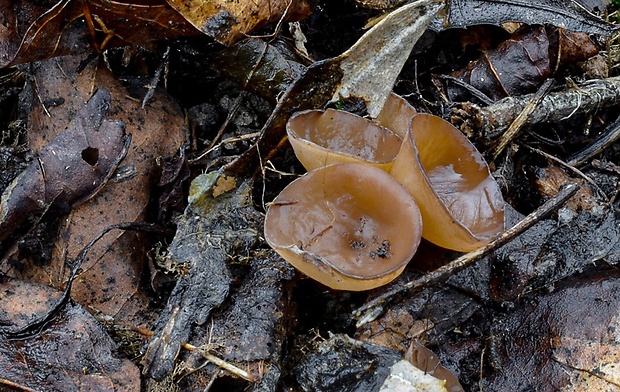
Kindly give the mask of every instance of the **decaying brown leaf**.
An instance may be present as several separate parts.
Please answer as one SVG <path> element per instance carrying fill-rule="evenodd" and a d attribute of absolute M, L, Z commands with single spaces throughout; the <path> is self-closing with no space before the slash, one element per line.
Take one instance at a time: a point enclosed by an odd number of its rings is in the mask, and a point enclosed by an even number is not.
<path fill-rule="evenodd" d="M 129 45 L 146 45 L 155 40 L 174 37 L 194 35 L 198 33 L 192 26 L 163 0 L 151 0 L 137 1 L 133 3 L 97 0 L 59 0 L 55 2 L 20 1 L 18 6 L 11 1 L 0 1 L 0 15 L 4 16 L 0 29 L 0 68 L 21 63 L 37 61 L 56 56 L 98 51 L 106 47 Z"/>
<path fill-rule="evenodd" d="M 78 112 L 71 127 L 54 138 L 44 147 L 38 150 L 36 157 L 24 172 L 13 181 L 4 193 L 0 207 L 0 241 L 3 241 L 29 220 L 23 218 L 38 215 L 48 209 L 54 209 L 61 213 L 67 213 L 71 207 L 84 201 L 103 186 L 126 155 L 130 138 L 124 134 L 124 123 L 105 119 L 110 105 L 110 93 L 104 89 L 99 89 Z"/>
<path fill-rule="evenodd" d="M 506 22 L 518 22 L 526 24 L 547 24 L 589 34 L 609 35 L 615 31 L 617 27 L 598 16 L 604 13 L 607 4 L 601 0 L 513 0 L 509 1 L 499 0 L 449 0 L 448 10 L 444 18 L 437 18 L 431 27 L 437 30 L 450 27 L 466 27 L 474 25 L 489 24 L 500 25 Z"/>
<path fill-rule="evenodd" d="M 268 24 L 284 20 L 290 21 L 297 20 L 309 15 L 313 10 L 308 0 L 242 0 L 238 1 L 220 0 L 192 0 L 182 1 L 168 0 L 169 5 L 174 8 L 199 30 L 223 44 L 228 45 L 232 44 L 259 28 Z"/>
<path fill-rule="evenodd" d="M 620 375 L 618 367 L 620 356 L 618 302 L 620 298 L 620 279 L 617 271 L 602 271 L 594 275 L 579 276 L 571 282 L 564 282 L 563 286 L 554 292 L 526 305 L 521 309 L 495 325 L 493 333 L 496 341 L 496 351 L 503 366 L 487 376 L 482 385 L 485 390 L 504 390 L 523 391 L 535 389 L 543 391 L 552 390 L 575 391 L 614 391 L 620 388 Z"/>
<path fill-rule="evenodd" d="M 513 34 L 510 39 L 502 43 L 497 48 L 482 52 L 480 59 L 472 62 L 466 67 L 451 74 L 451 77 L 463 82 L 484 93 L 493 101 L 509 96 L 523 95 L 535 91 L 548 78 L 561 67 L 569 63 L 584 60 L 598 53 L 598 48 L 587 35 L 575 33 L 562 29 L 553 29 L 540 26 L 526 26 Z M 446 92 L 451 101 L 466 101 L 469 93 L 462 85 L 451 83 L 448 78 Z"/>
<path fill-rule="evenodd" d="M 138 368 L 130 361 L 116 358 L 113 353 L 115 345 L 100 324 L 82 307 L 70 302 L 57 313 L 51 322 L 41 327 L 31 335 L 18 340 L 9 340 L 1 333 L 15 328 L 19 329 L 53 308 L 54 303 L 63 294 L 49 287 L 0 276 L 0 325 L 4 328 L 0 332 L 0 390 L 14 390 L 10 387 L 20 387 L 15 390 L 100 391 L 107 390 L 139 392 L 140 388 L 140 374 Z"/>
<path fill-rule="evenodd" d="M 175 155 L 184 141 L 183 116 L 177 106 L 164 94 L 156 94 L 142 110 L 139 100 L 130 99 L 127 90 L 114 78 L 110 72 L 95 61 L 80 72 L 81 57 L 63 57 L 41 63 L 33 75 L 35 81 L 31 87 L 36 89 L 30 113 L 30 142 L 34 150 L 43 146 L 68 124 L 67 114 L 90 96 L 92 89 L 103 85 L 111 92 L 107 120 L 122 123 L 126 132 L 133 135 L 132 142 L 126 157 L 107 186 L 94 198 L 72 210 L 60 229 L 49 264 L 35 264 L 16 255 L 12 256 L 22 264 L 22 271 L 10 269 L 11 275 L 61 288 L 65 287 L 69 272 L 67 261 L 71 261 L 96 235 L 108 227 L 121 222 L 141 222 L 145 218 L 152 188 L 156 183 L 159 170 L 156 163 L 157 157 Z M 138 303 L 146 298 L 138 288 L 148 242 L 144 234 L 116 230 L 107 234 L 92 248 L 73 285 L 72 298 L 105 314 L 128 321 L 142 311 Z M 42 105 L 50 102 L 62 102 L 56 106 Z"/>

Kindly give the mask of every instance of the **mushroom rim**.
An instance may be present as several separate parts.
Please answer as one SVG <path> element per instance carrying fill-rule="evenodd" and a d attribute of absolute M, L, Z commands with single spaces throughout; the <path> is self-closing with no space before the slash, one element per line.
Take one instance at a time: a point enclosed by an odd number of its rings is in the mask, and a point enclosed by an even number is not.
<path fill-rule="evenodd" d="M 335 271 L 342 276 L 362 281 L 365 280 L 373 280 L 387 276 L 405 267 L 413 258 L 417 252 L 421 240 L 417 240 L 418 244 L 413 248 L 413 252 L 409 255 L 400 263 L 388 270 L 379 274 L 371 275 L 357 275 L 344 272 L 326 259 L 317 254 L 300 249 L 297 245 L 283 246 L 279 249 L 286 249 L 297 255 L 302 256 L 301 260 L 306 263 L 311 263 L 322 271 L 327 272 Z M 328 266 L 331 270 L 323 270 L 324 266 Z"/>
<path fill-rule="evenodd" d="M 328 156 L 331 155 L 340 155 L 355 159 L 361 162 L 371 164 L 378 164 L 383 165 L 393 163 L 397 156 L 398 152 L 391 159 L 385 160 L 378 159 L 373 161 L 360 157 L 360 156 L 340 151 L 336 152 L 333 150 L 315 143 L 315 142 L 302 137 L 296 132 L 291 129 L 291 121 L 301 116 L 316 113 L 324 114 L 329 110 L 333 111 L 345 116 L 357 118 L 370 123 L 377 127 L 385 130 L 390 134 L 399 139 L 401 144 L 404 140 L 403 138 L 391 129 L 379 123 L 374 119 L 369 118 L 345 111 L 341 110 L 328 108 L 329 109 L 312 109 L 295 112 L 288 118 L 286 125 L 287 136 L 290 140 L 290 134 L 294 134 L 297 138 L 296 140 L 302 141 L 315 147 Z"/>
<path fill-rule="evenodd" d="M 450 210 L 446 206 L 442 197 L 436 192 L 435 188 L 427 175 L 426 171 L 420 159 L 418 147 L 413 136 L 413 119 L 418 116 L 431 116 L 450 126 L 455 131 L 450 133 L 454 135 L 472 147 L 473 154 L 477 154 L 481 157 L 480 161 L 487 173 L 487 178 L 492 176 L 488 164 L 482 155 L 469 139 L 464 135 L 451 123 L 440 117 L 427 113 L 416 113 L 411 119 L 408 133 L 403 142 L 404 144 L 410 137 L 413 148 L 414 158 L 421 169 L 420 171 L 426 184 L 433 194 L 441 203 L 439 203 L 442 210 L 448 214 L 454 224 L 461 228 L 474 239 L 481 242 L 488 242 L 499 236 L 504 229 L 505 231 L 505 221 L 501 231 L 493 235 L 479 235 L 475 234 L 459 220 L 455 218 Z M 502 205 L 502 212 L 505 207 Z M 473 156 L 470 154 L 468 158 Z"/>

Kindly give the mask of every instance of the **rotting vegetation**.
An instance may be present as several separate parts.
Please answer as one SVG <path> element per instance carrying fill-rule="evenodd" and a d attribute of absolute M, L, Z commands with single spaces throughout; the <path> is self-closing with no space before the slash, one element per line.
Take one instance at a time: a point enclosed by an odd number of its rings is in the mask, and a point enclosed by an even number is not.
<path fill-rule="evenodd" d="M 332 107 L 367 115 L 366 105 L 351 97 L 328 105 L 337 84 L 364 58 L 350 49 L 364 32 L 363 25 L 381 12 L 379 2 L 320 1 L 296 27 L 279 22 L 228 48 L 207 37 L 174 38 L 191 30 L 178 18 L 168 31 L 171 40 L 130 47 L 112 47 L 125 32 L 109 36 L 95 20 L 93 36 L 80 42 L 110 45 L 101 55 L 52 58 L 2 71 L 2 185 L 6 188 L 28 163 L 37 162 L 54 135 L 80 122 L 120 126 L 133 137 L 126 158 L 100 177 L 105 186 L 69 201 L 53 193 L 24 226 L 6 229 L 10 239 L 2 242 L 1 293 L 0 386 L 45 389 L 32 374 L 44 375 L 66 388 L 98 381 L 127 390 L 375 390 L 381 386 L 391 367 L 419 342 L 435 351 L 443 366 L 453 372 L 466 390 L 530 389 L 535 381 L 541 390 L 561 386 L 567 390 L 615 386 L 613 364 L 618 352 L 616 308 L 619 294 L 620 229 L 617 220 L 619 172 L 616 78 L 617 48 L 612 25 L 568 8 L 569 27 L 589 33 L 596 50 L 574 54 L 568 48 L 575 49 L 553 25 L 553 9 L 543 9 L 525 24 L 547 24 L 514 32 L 506 25 L 470 26 L 471 20 L 460 21 L 470 29 L 425 31 L 392 87 L 420 112 L 430 112 L 455 124 L 485 154 L 506 201 L 506 228 L 512 227 L 549 199 L 545 216 L 536 214 L 488 248 L 463 256 L 423 241 L 415 257 L 391 284 L 367 293 L 337 292 L 299 274 L 266 245 L 262 233 L 265 208 L 288 184 L 305 172 L 283 139 L 286 121 L 294 111 Z M 541 72 L 554 83 L 544 92 L 544 78 L 530 85 L 497 81 L 477 85 L 471 71 L 457 73 L 478 56 L 490 59 L 491 68 L 515 77 Z M 41 337 L 87 356 L 103 358 L 98 369 L 67 361 L 52 369 L 42 365 L 51 353 L 43 350 Z M 94 92 L 110 92 L 110 102 L 83 115 Z M 89 351 L 89 340 L 75 338 L 72 331 L 85 331 L 106 353 L 98 356 Z M 515 67 L 511 57 L 520 47 L 537 54 Z M 87 164 L 98 161 L 90 149 L 73 152 Z M 384 251 L 382 237 L 364 251 Z M 501 149 L 496 148 L 510 125 L 512 135 Z M 29 62 L 36 51 L 24 50 L 18 54 Z M 467 2 L 452 1 L 452 7 L 467 7 Z M 306 42 L 293 32 L 297 27 L 305 34 Z M 104 230 L 110 231 L 98 241 L 91 242 Z"/>

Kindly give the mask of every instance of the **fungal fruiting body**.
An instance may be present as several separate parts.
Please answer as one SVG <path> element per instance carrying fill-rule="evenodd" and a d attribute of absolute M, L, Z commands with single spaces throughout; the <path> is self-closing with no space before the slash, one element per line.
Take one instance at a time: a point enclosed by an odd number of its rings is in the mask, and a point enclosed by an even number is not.
<path fill-rule="evenodd" d="M 466 137 L 453 126 L 439 117 L 427 114 L 418 114 L 411 121 L 411 132 L 405 137 L 400 151 L 390 172 L 414 197 L 420 208 L 424 225 L 423 237 L 439 246 L 460 251 L 472 251 L 488 243 L 504 230 L 504 201 L 498 185 L 491 175 L 488 166 L 481 155 Z"/>
<path fill-rule="evenodd" d="M 371 164 L 388 172 L 400 148 L 402 140 L 390 130 L 356 115 L 337 110 L 328 109 L 324 110 L 312 110 L 300 112 L 293 115 L 287 124 L 287 130 L 289 141 L 293 147 L 297 157 L 307 170 L 313 170 L 317 168 L 335 163 L 357 162 Z"/>
<path fill-rule="evenodd" d="M 287 125 L 287 131 L 296 155 L 309 172 L 289 185 L 276 199 L 267 212 L 265 230 L 266 241 L 288 261 L 305 274 L 335 289 L 364 290 L 386 284 L 400 274 L 418 246 L 420 236 L 440 246 L 457 251 L 472 251 L 491 241 L 504 230 L 504 201 L 499 188 L 482 156 L 464 135 L 448 122 L 430 114 L 419 114 L 402 98 L 392 94 L 375 122 L 349 113 L 333 110 L 300 112 L 292 116 Z M 423 223 L 421 229 L 419 214 Z"/>
<path fill-rule="evenodd" d="M 421 220 L 418 207 L 409 192 L 386 172 L 372 166 L 356 163 L 346 163 L 327 166 L 309 172 L 287 186 L 270 205 L 265 220 L 265 237 L 268 244 L 290 263 L 306 275 L 334 289 L 359 291 L 374 288 L 388 283 L 400 274 L 417 249 L 421 236 Z"/>
<path fill-rule="evenodd" d="M 391 93 L 375 122 L 359 116 L 343 111 L 330 109 L 324 110 L 309 110 L 293 114 L 287 124 L 287 135 L 297 157 L 308 171 L 331 164 L 353 162 L 370 164 L 383 170 L 389 172 L 402 144 L 402 140 L 408 131 L 411 118 L 415 115 L 416 111 L 405 99 Z"/>

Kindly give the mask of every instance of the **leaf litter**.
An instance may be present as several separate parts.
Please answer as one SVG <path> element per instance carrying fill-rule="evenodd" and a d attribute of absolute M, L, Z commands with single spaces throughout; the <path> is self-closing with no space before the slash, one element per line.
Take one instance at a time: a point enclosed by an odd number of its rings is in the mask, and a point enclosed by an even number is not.
<path fill-rule="evenodd" d="M 286 386 L 316 390 L 320 384 L 353 391 L 358 385 L 379 387 L 392 365 L 403 358 L 414 336 L 436 350 L 444 366 L 456 373 L 466 388 L 475 388 L 480 380 L 491 385 L 503 371 L 512 371 L 502 350 L 511 346 L 509 328 L 520 323 L 518 310 L 542 291 L 561 290 L 567 277 L 591 269 L 614 265 L 618 259 L 618 238 L 615 206 L 590 195 L 583 203 L 568 204 L 549 219 L 543 220 L 501 249 L 453 276 L 445 285 L 421 288 L 391 297 L 389 311 L 355 331 L 350 315 L 354 309 L 394 288 L 415 281 L 421 271 L 432 270 L 428 259 L 450 261 L 456 257 L 429 246 L 394 285 L 367 295 L 330 292 L 298 277 L 271 251 L 262 249 L 260 235 L 262 224 L 261 205 L 291 177 L 284 170 L 299 172 L 283 144 L 283 123 L 292 111 L 307 107 L 322 107 L 334 98 L 340 103 L 341 77 L 351 71 L 341 67 L 348 60 L 336 57 L 308 66 L 281 56 L 275 40 L 264 43 L 257 38 L 242 43 L 230 51 L 240 63 L 249 51 L 246 73 L 231 73 L 210 46 L 208 60 L 196 62 L 229 72 L 244 88 L 239 103 L 256 91 L 278 105 L 258 136 L 258 144 L 244 152 L 248 139 L 232 137 L 221 141 L 201 159 L 188 165 L 194 179 L 186 212 L 177 217 L 177 231 L 165 254 L 152 254 L 155 281 L 161 274 L 176 277 L 153 286 L 173 291 L 156 293 L 167 302 L 161 311 L 138 315 L 146 306 L 150 289 L 139 284 L 144 270 L 145 238 L 129 240 L 130 248 L 125 248 L 116 240 L 128 234 L 118 230 L 109 231 L 112 243 L 97 250 L 88 245 L 96 233 L 111 227 L 130 228 L 118 222 L 136 222 L 147 218 L 149 192 L 140 193 L 138 208 L 118 219 L 97 219 L 118 213 L 118 200 L 136 200 L 135 194 L 109 195 L 110 205 L 96 204 L 95 213 L 74 219 L 75 208 L 68 215 L 88 229 L 69 230 L 45 218 L 32 227 L 37 233 L 60 233 L 52 252 L 56 265 L 19 257 L 14 245 L 2 264 L 19 277 L 65 289 L 71 264 L 80 250 L 90 249 L 82 274 L 86 290 L 79 289 L 81 279 L 74 280 L 73 300 L 86 306 L 107 324 L 147 327 L 150 342 L 142 363 L 148 390 L 181 386 L 188 390 L 247 388 L 272 391 Z M 43 125 L 30 135 L 33 151 L 40 149 L 71 124 L 78 109 L 100 88 L 111 91 L 113 109 L 103 117 L 122 121 L 132 138 L 130 151 L 103 190 L 78 209 L 101 197 L 108 187 L 125 185 L 142 173 L 130 159 L 131 148 L 141 149 L 170 137 L 167 133 L 137 145 L 135 138 L 143 132 L 145 119 L 139 110 L 118 116 L 140 100 L 120 100 L 134 90 L 123 89 L 99 62 L 82 58 L 60 58 L 60 66 L 41 66 L 27 71 L 36 77 L 27 90 L 33 103 L 29 121 Z M 498 176 L 505 176 L 505 187 L 512 193 L 508 199 L 519 211 L 528 212 L 572 179 L 559 175 L 550 186 L 534 188 L 536 168 L 551 167 L 544 155 L 531 154 L 533 140 L 544 141 L 563 129 L 542 130 L 528 126 L 496 161 Z M 432 85 L 427 84 L 430 73 L 421 61 L 418 75 L 407 77 L 412 68 L 396 66 L 385 83 L 409 94 L 411 101 L 428 110 L 445 113 L 451 102 L 433 101 Z M 184 138 L 183 117 L 173 105 L 163 104 L 163 114 L 156 123 L 171 119 L 165 130 L 176 129 L 172 148 L 157 147 L 146 159 L 149 168 L 156 168 L 157 157 L 175 155 Z M 578 374 L 586 374 L 590 364 L 572 361 L 573 347 L 556 349 L 555 362 Z M 162 182 L 181 190 L 187 169 L 182 154 L 169 170 L 172 178 Z M 608 181 L 600 187 L 609 199 L 619 181 L 610 171 L 602 178 L 595 168 L 583 168 L 583 175 Z M 573 139 L 561 150 L 549 144 L 534 144 L 538 150 L 547 150 L 562 157 L 577 150 Z M 550 9 L 579 22 L 584 15 L 558 2 Z M 589 16 L 587 25 L 606 36 L 615 28 Z M 234 122 L 236 108 L 215 139 L 232 128 L 242 133 L 242 121 Z M 390 349 L 383 349 L 386 340 L 371 340 L 378 331 L 402 331 L 389 336 Z M 69 79 L 70 83 L 55 91 L 45 75 Z M 156 184 L 155 174 L 146 174 L 142 191 Z M 210 161 L 210 172 L 196 176 L 205 157 Z M 81 159 L 87 163 L 96 161 L 94 151 L 88 149 Z M 324 370 L 319 353 L 326 354 L 333 366 Z M 126 266 L 105 283 L 101 283 L 120 263 Z M 315 343 L 333 331 L 332 344 Z M 379 364 L 374 375 L 365 371 L 367 363 Z M 603 160 L 613 160 L 613 149 L 603 151 Z M 61 313 L 75 305 L 71 302 L 53 310 Z M 364 97 L 370 107 L 382 96 Z M 581 122 L 582 113 L 580 103 L 572 107 Z M 254 385 L 234 378 L 263 379 Z M 601 112 L 594 112 L 593 121 L 605 121 Z M 495 137 L 487 133 L 478 139 L 485 143 Z M 588 143 L 588 135 L 580 137 L 579 149 Z M 350 65 L 355 69 L 360 59 L 350 56 Z M 181 104 L 193 103 L 191 97 L 180 97 Z M 524 216 L 513 210 L 513 223 Z M 465 5 L 451 1 L 451 11 Z M 157 97 L 145 106 L 160 105 Z M 409 328 L 397 328 L 402 321 L 407 321 Z M 249 179 L 257 169 L 262 176 Z M 114 284 L 117 278 L 130 283 Z M 603 348 L 613 354 L 613 345 Z M 100 220 L 100 228 L 89 228 Z M 111 255 L 109 261 L 97 254 Z M 401 48 L 406 60 L 409 51 Z M 472 135 L 481 128 L 472 126 Z M 339 374 L 328 375 L 336 367 Z M 26 379 L 25 385 L 38 385 Z M 45 120 L 49 114 L 57 121 Z M 311 23 L 301 25 L 312 30 Z"/>

